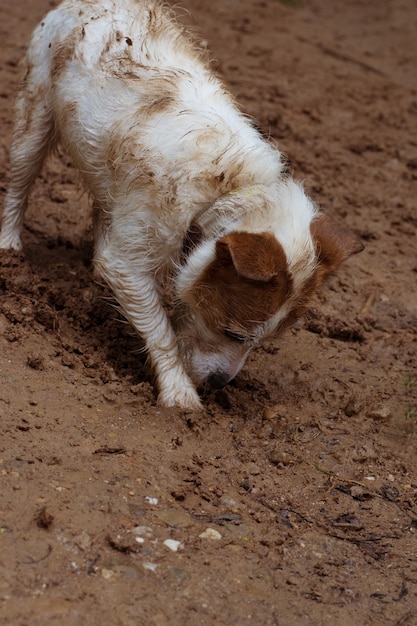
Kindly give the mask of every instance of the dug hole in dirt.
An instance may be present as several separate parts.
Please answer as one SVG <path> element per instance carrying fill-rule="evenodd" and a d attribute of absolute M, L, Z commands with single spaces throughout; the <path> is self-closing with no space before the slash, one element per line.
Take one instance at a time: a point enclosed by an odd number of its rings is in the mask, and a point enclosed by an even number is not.
<path fill-rule="evenodd" d="M 390 2 L 352 0 L 284 2 L 276 0 L 182 0 L 181 19 L 193 25 L 210 48 L 216 67 L 243 108 L 287 155 L 291 169 L 317 203 L 361 236 L 367 249 L 349 260 L 313 300 L 304 320 L 280 338 L 255 351 L 235 381 L 223 390 L 206 392 L 202 415 L 158 409 L 153 381 L 136 337 L 110 304 L 107 292 L 92 281 L 91 232 L 87 205 L 69 161 L 61 154 L 49 161 L 33 191 L 25 225 L 23 254 L 0 253 L 0 494 L 0 623 L 4 626 L 165 626 L 227 625 L 322 626 L 410 626 L 417 623 L 417 341 L 417 36 L 416 0 Z M 8 153 L 15 95 L 22 74 L 19 63 L 33 27 L 54 3 L 47 0 L 3 0 L 0 9 L 0 189 L 3 198 L 9 179 Z"/>

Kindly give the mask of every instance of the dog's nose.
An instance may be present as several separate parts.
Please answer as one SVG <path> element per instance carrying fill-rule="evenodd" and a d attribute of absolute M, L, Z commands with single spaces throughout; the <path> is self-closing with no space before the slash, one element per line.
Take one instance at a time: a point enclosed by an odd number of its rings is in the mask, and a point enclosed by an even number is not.
<path fill-rule="evenodd" d="M 226 373 L 221 371 L 219 371 L 212 374 L 207 378 L 208 382 L 212 387 L 216 389 L 220 389 L 224 387 L 229 381 L 230 380 L 230 376 Z"/>

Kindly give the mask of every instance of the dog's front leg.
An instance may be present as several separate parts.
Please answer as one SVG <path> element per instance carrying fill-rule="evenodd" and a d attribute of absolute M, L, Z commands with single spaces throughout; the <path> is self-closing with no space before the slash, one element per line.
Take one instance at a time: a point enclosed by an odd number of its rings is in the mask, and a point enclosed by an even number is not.
<path fill-rule="evenodd" d="M 179 355 L 176 336 L 161 303 L 154 277 L 148 272 L 141 270 L 135 262 L 133 267 L 131 262 L 124 262 L 119 258 L 115 260 L 104 253 L 97 258 L 95 262 L 97 271 L 107 282 L 114 294 L 125 316 L 144 340 L 154 368 L 156 373 L 159 391 L 158 402 L 163 406 L 169 407 L 176 406 L 181 408 L 194 410 L 201 409 L 201 402 L 194 386 L 185 370 Z"/>

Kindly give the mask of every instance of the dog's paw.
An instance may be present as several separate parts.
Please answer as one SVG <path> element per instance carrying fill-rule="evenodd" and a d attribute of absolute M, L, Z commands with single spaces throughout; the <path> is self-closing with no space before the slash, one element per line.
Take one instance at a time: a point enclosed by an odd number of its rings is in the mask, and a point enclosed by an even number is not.
<path fill-rule="evenodd" d="M 21 240 L 19 234 L 14 233 L 10 233 L 0 232 L 0 249 L 9 250 L 22 251 L 22 245 Z"/>
<path fill-rule="evenodd" d="M 191 385 L 184 385 L 180 388 L 161 390 L 158 397 L 158 402 L 161 406 L 168 407 L 175 407 L 187 410 L 197 411 L 202 409 L 203 407 L 197 392 Z"/>

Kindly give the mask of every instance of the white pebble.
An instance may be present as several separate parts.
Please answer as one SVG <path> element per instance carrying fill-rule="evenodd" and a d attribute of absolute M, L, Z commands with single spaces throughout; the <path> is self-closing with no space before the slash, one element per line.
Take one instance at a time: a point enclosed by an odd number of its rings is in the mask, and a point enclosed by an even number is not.
<path fill-rule="evenodd" d="M 157 568 L 157 564 L 156 564 L 149 562 L 144 562 L 143 565 L 144 569 L 154 572 L 155 572 Z"/>
<path fill-rule="evenodd" d="M 154 505 L 156 506 L 158 503 L 158 498 L 147 496 L 145 496 L 145 499 L 149 504 Z"/>
<path fill-rule="evenodd" d="M 153 533 L 152 528 L 145 526 L 137 526 L 132 529 L 131 533 L 140 537 L 151 538 Z"/>
<path fill-rule="evenodd" d="M 163 542 L 163 546 L 164 545 L 174 552 L 177 552 L 179 547 L 181 546 L 181 542 L 176 540 L 171 539 L 167 539 Z"/>
<path fill-rule="evenodd" d="M 223 536 L 216 530 L 211 528 L 208 528 L 198 536 L 201 538 L 206 539 L 220 540 Z"/>

